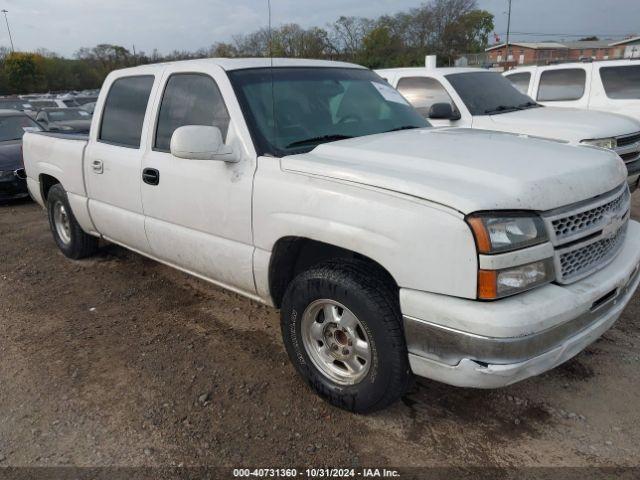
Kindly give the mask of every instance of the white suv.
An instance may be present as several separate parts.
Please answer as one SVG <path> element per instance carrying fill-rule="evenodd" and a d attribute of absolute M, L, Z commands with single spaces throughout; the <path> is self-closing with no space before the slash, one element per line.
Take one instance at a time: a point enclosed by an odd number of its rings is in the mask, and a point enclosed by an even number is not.
<path fill-rule="evenodd" d="M 482 69 L 462 68 L 401 68 L 376 71 L 401 92 L 414 107 L 426 117 L 433 126 L 449 126 L 508 132 L 552 139 L 576 145 L 596 146 L 614 150 L 627 165 L 629 186 L 633 191 L 637 188 L 640 171 L 640 122 L 627 116 L 609 113 L 576 109 L 545 107 L 519 91 L 499 74 Z"/>
<path fill-rule="evenodd" d="M 543 104 L 559 107 L 571 107 L 605 111 L 627 115 L 640 120 L 640 60 L 618 60 L 590 63 L 571 63 L 555 65 L 522 67 L 509 71 L 504 74 L 517 88 Z"/>

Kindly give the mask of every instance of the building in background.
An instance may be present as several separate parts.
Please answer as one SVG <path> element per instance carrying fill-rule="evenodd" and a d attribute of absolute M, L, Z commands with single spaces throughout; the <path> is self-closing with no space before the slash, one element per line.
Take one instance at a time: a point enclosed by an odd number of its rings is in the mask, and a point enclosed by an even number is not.
<path fill-rule="evenodd" d="M 541 65 L 553 63 L 630 58 L 640 58 L 640 35 L 620 41 L 604 40 L 588 40 L 564 42 L 510 42 L 508 50 L 505 43 L 492 46 L 486 49 L 484 55 L 480 54 L 463 55 L 459 63 L 471 66 L 499 66 L 505 68 L 509 68 L 519 65 Z"/>

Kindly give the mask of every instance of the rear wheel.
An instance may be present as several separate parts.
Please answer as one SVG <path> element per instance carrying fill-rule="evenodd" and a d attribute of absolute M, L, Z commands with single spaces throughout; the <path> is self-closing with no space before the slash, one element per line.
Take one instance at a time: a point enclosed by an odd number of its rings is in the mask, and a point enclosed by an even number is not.
<path fill-rule="evenodd" d="M 399 399 L 406 391 L 410 378 L 407 354 L 397 293 L 392 285 L 376 267 L 362 261 L 340 260 L 319 265 L 297 276 L 289 286 L 284 298 L 281 313 L 282 332 L 288 355 L 299 373 L 318 394 L 336 406 L 355 412 L 364 413 L 384 408 Z"/>
<path fill-rule="evenodd" d="M 47 200 L 47 208 L 50 226 L 55 241 L 62 253 L 69 258 L 75 259 L 79 259 L 87 257 L 95 253 L 98 247 L 98 239 L 85 233 L 77 222 L 69 205 L 68 199 L 65 191 L 59 183 L 52 186 L 48 193 Z"/>

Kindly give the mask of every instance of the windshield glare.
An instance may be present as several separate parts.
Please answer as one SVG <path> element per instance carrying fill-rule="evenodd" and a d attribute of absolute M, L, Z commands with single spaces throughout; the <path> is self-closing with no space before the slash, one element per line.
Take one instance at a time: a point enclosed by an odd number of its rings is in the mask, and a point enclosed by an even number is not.
<path fill-rule="evenodd" d="M 345 138 L 365 136 L 400 129 L 429 127 L 428 122 L 413 109 L 399 93 L 374 73 L 368 70 L 343 68 L 311 68 L 263 68 L 232 71 L 229 75 L 261 155 L 282 156 L 309 151 L 321 143 Z"/>
<path fill-rule="evenodd" d="M 26 131 L 39 131 L 42 129 L 32 120 L 25 116 L 11 116 L 7 117 L 0 117 L 0 142 L 16 140 L 20 140 Z"/>
<path fill-rule="evenodd" d="M 447 79 L 458 94 L 472 115 L 477 116 L 498 114 L 538 106 L 530 97 L 517 90 L 510 81 L 498 73 L 490 72 L 470 72 L 446 75 Z"/>

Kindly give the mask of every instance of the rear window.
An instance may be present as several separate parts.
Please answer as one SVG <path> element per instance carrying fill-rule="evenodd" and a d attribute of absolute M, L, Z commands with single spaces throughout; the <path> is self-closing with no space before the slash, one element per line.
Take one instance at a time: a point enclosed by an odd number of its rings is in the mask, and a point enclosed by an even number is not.
<path fill-rule="evenodd" d="M 139 148 L 141 139 L 142 128 L 150 94 L 154 80 L 153 76 L 123 77 L 115 81 L 111 87 L 105 103 L 99 139 L 104 142 L 126 147 Z"/>
<path fill-rule="evenodd" d="M 600 68 L 600 74 L 605 91 L 608 97 L 612 99 L 640 99 L 640 65 L 625 65 L 627 66 L 605 67 Z"/>
<path fill-rule="evenodd" d="M 527 95 L 528 91 L 531 76 L 531 72 L 523 72 L 521 73 L 517 73 L 509 75 L 506 75 L 506 78 L 522 93 Z"/>
<path fill-rule="evenodd" d="M 538 92 L 537 100 L 542 101 L 567 101 L 578 100 L 583 97 L 585 91 L 586 77 L 586 73 L 584 69 L 559 69 L 557 70 L 549 70 L 542 72 Z"/>

